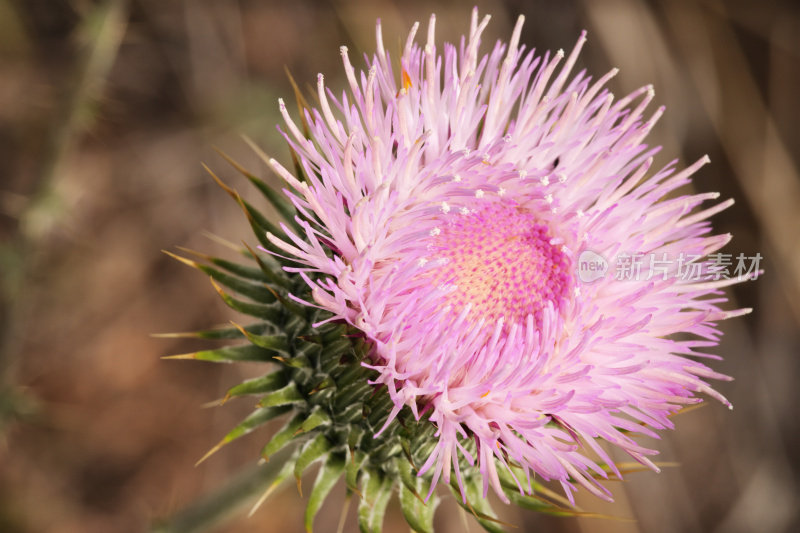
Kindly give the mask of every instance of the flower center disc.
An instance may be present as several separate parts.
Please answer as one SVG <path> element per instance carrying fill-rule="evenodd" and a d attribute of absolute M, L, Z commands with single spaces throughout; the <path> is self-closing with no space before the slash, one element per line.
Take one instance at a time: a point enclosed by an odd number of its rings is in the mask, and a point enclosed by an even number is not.
<path fill-rule="evenodd" d="M 547 226 L 537 220 L 533 214 L 514 204 L 489 203 L 470 213 L 455 215 L 443 225 L 433 244 L 436 256 L 448 260 L 430 273 L 435 283 L 455 286 L 446 296 L 458 313 L 468 304 L 473 304 L 469 315 L 476 320 L 484 317 L 488 324 L 494 324 L 503 316 L 507 326 L 514 322 L 524 324 L 528 315 L 533 315 L 537 325 L 541 325 L 542 311 L 550 300 L 557 309 L 567 292 L 570 282 L 569 260 L 557 245 L 552 245 Z"/>

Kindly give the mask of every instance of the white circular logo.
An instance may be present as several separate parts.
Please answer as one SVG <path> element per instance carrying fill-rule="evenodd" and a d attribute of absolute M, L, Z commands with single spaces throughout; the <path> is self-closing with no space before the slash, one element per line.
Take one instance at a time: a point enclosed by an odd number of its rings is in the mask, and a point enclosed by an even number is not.
<path fill-rule="evenodd" d="M 595 252 L 589 250 L 585 250 L 580 255 L 576 266 L 578 278 L 585 283 L 590 283 L 599 279 L 603 278 L 608 270 L 608 263 L 604 257 Z"/>

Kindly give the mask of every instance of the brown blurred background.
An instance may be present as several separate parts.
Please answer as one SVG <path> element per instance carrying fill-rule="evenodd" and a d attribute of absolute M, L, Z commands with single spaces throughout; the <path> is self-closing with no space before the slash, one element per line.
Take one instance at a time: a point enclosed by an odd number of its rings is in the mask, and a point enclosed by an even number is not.
<path fill-rule="evenodd" d="M 234 242 L 255 241 L 236 207 L 201 169 L 204 161 L 255 202 L 257 196 L 213 150 L 216 145 L 268 180 L 274 180 L 240 138 L 245 133 L 283 162 L 289 156 L 276 131 L 278 97 L 293 98 L 284 65 L 304 87 L 323 71 L 330 88 L 343 88 L 338 45 L 348 44 L 355 60 L 374 49 L 374 20 L 381 16 L 388 49 L 395 53 L 411 24 L 437 12 L 439 41 L 453 40 L 468 29 L 470 3 L 440 0 L 369 1 L 163 0 L 0 0 L 0 532 L 145 532 L 154 520 L 168 517 L 254 463 L 268 429 L 235 442 L 195 469 L 194 462 L 252 407 L 245 399 L 212 410 L 201 407 L 259 368 L 161 360 L 160 356 L 196 349 L 191 342 L 150 338 L 149 333 L 203 328 L 235 318 L 219 301 L 204 276 L 177 264 L 159 251 L 179 245 L 225 254 L 224 248 L 203 236 L 206 231 Z M 694 0 L 524 1 L 477 1 L 481 11 L 493 14 L 483 51 L 498 38 L 507 39 L 517 14 L 527 15 L 522 41 L 539 49 L 571 48 L 582 28 L 589 29 L 589 42 L 578 64 L 597 76 L 616 66 L 622 70 L 611 86 L 619 96 L 651 81 L 667 111 L 650 140 L 665 147 L 660 163 L 679 156 L 683 165 L 709 153 L 713 164 L 697 173 L 693 187 L 735 198 L 736 205 L 714 218 L 716 230 L 736 235 L 726 252 L 764 255 L 763 278 L 730 291 L 731 306 L 755 307 L 753 315 L 728 322 L 716 369 L 737 378 L 716 387 L 736 405 L 732 413 L 715 402 L 676 418 L 678 428 L 653 445 L 663 451 L 660 460 L 681 463 L 657 475 L 646 471 L 611 487 L 618 499 L 613 506 L 582 496 L 584 508 L 630 520 L 548 518 L 505 508 L 503 516 L 522 531 L 603 532 L 800 532 L 800 417 L 798 413 L 800 366 L 800 179 L 797 174 L 800 157 L 800 15 L 796 2 Z M 214 531 L 301 532 L 303 500 L 291 486 L 267 502 L 252 518 L 234 518 Z M 474 532 L 450 501 L 437 514 L 437 532 Z M 317 519 L 318 532 L 334 532 L 344 498 L 340 487 Z M 386 532 L 407 531 L 396 508 L 388 513 Z M 345 531 L 356 530 L 352 506 Z"/>

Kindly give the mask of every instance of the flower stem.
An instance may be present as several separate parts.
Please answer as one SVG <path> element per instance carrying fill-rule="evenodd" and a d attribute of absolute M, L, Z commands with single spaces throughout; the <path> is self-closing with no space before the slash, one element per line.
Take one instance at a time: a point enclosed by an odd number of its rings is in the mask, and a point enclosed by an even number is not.
<path fill-rule="evenodd" d="M 164 521 L 154 525 L 151 533 L 198 533 L 209 529 L 231 518 L 249 504 L 253 503 L 267 488 L 280 471 L 291 452 L 291 449 L 284 449 L 272 456 L 269 462 L 243 472 L 227 485 L 195 502 Z"/>

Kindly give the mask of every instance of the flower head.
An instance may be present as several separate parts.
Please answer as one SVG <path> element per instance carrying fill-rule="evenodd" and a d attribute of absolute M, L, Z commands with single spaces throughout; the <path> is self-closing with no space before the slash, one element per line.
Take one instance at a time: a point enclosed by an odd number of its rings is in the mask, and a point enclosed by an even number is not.
<path fill-rule="evenodd" d="M 405 406 L 436 425 L 438 442 L 419 472 L 437 480 L 461 479 L 461 461 L 480 465 L 485 491 L 491 486 L 505 500 L 496 469 L 520 465 L 519 489 L 528 492 L 531 474 L 560 482 L 571 498 L 576 482 L 604 499 L 611 495 L 595 478 L 617 471 L 602 442 L 621 448 L 639 462 L 657 469 L 647 457 L 655 453 L 636 442 L 635 436 L 673 427 L 669 416 L 706 394 L 728 403 L 705 382 L 706 378 L 727 379 L 699 361 L 718 340 L 717 321 L 746 312 L 720 310 L 720 287 L 731 281 L 707 279 L 712 266 L 706 257 L 728 242 L 730 235 L 713 235 L 706 218 L 731 204 L 727 201 L 697 212 L 697 207 L 717 194 L 674 195 L 708 159 L 677 171 L 674 162 L 653 172 L 654 149 L 642 142 L 664 110 L 645 113 L 655 94 L 649 85 L 617 100 L 605 86 L 616 70 L 596 79 L 571 72 L 586 38 L 583 33 L 571 53 L 537 54 L 520 45 L 521 16 L 508 44 L 498 42 L 487 56 L 479 53 L 480 37 L 489 19 L 473 12 L 469 35 L 439 52 L 434 39 L 435 17 L 431 17 L 424 46 L 416 43 L 417 24 L 411 30 L 395 71 L 377 26 L 377 50 L 364 72 L 356 72 L 343 46 L 342 55 L 350 91 L 336 97 L 318 77 L 319 109 L 305 110 L 308 138 L 280 104 L 288 130 L 285 135 L 299 159 L 304 176 L 295 176 L 272 159 L 270 163 L 292 188 L 287 193 L 298 211 L 299 233 L 284 226 L 285 236 L 268 235 L 270 242 L 301 264 L 297 271 L 312 289 L 313 304 L 361 330 L 372 344 L 370 367 L 378 371 L 377 384 L 385 385 L 395 406 L 386 424 Z M 586 283 L 577 275 L 584 252 L 620 268 L 622 258 L 639 257 L 636 278 L 620 279 L 611 272 Z M 680 258 L 692 258 L 702 276 L 682 277 Z"/>

